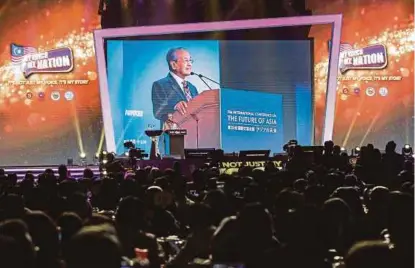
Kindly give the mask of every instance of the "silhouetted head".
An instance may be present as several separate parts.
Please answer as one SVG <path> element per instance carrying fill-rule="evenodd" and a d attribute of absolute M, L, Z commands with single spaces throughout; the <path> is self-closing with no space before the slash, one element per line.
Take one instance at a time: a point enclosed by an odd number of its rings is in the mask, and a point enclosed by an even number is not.
<path fill-rule="evenodd" d="M 117 238 L 116 233 L 114 228 L 108 225 L 100 225 L 98 226 L 90 226 L 82 228 L 71 240 L 68 245 L 68 249 L 65 258 L 67 268 L 88 268 L 92 267 L 109 268 L 119 268 L 121 260 L 121 251 L 120 244 Z"/>
<path fill-rule="evenodd" d="M 61 243 L 67 243 L 72 237 L 74 235 L 82 228 L 82 220 L 76 213 L 72 212 L 64 212 L 57 220 L 57 225 L 59 226 L 60 232 L 60 237 Z"/>
<path fill-rule="evenodd" d="M 395 142 L 393 141 L 389 141 L 386 146 L 385 148 L 385 152 L 388 153 L 394 153 L 396 149 L 396 145 L 397 146 Z"/>
<path fill-rule="evenodd" d="M 28 264 L 23 260 L 27 259 L 21 254 L 24 250 L 20 244 L 12 237 L 8 236 L 0 235 L 0 267 L 26 268 L 33 267 L 34 258 L 33 260 L 32 258 L 32 266 L 27 266 Z"/>
<path fill-rule="evenodd" d="M 197 229 L 203 229 L 208 227 L 211 226 L 212 222 L 212 213 L 211 208 L 206 205 L 198 203 L 194 204 L 192 204 L 189 208 L 189 224 L 190 228 L 194 230 Z"/>
<path fill-rule="evenodd" d="M 271 239 L 273 234 L 273 222 L 270 214 L 266 208 L 261 205 L 257 203 L 253 203 L 245 206 L 240 212 L 238 216 L 238 220 L 240 228 L 241 235 L 246 236 L 249 240 L 253 239 L 258 242 L 265 242 L 265 243 Z M 264 246 L 262 245 L 256 245 L 259 246 Z"/>
<path fill-rule="evenodd" d="M 334 142 L 330 140 L 331 141 L 325 141 L 324 146 L 324 148 L 325 154 L 329 154 L 333 152 L 334 146 Z"/>
<path fill-rule="evenodd" d="M 3 219 L 21 218 L 24 216 L 25 212 L 24 200 L 21 196 L 14 194 L 10 194 L 6 195 L 3 195 L 0 199 L 0 208 Z"/>
<path fill-rule="evenodd" d="M 128 226 L 139 229 L 144 228 L 144 203 L 140 202 L 138 198 L 130 196 L 122 199 L 119 204 L 115 216 L 117 224 L 124 226 Z"/>
<path fill-rule="evenodd" d="M 35 250 L 27 225 L 21 220 L 12 219 L 14 220 L 7 220 L 0 223 L 0 236 L 8 236 L 13 238 L 17 242 L 20 252 L 19 256 L 20 260 L 24 263 L 25 267 L 34 267 L 35 263 Z M 14 267 L 13 265 L 9 267 Z"/>
<path fill-rule="evenodd" d="M 414 228 L 414 197 L 409 194 L 404 193 L 400 192 L 392 192 L 390 195 L 390 204 L 388 214 L 388 229 L 391 235 L 392 242 L 399 244 L 413 244 Z"/>
<path fill-rule="evenodd" d="M 340 155 L 341 151 L 341 147 L 337 145 L 336 144 L 333 148 L 333 154 L 336 155 Z"/>
<path fill-rule="evenodd" d="M 94 174 L 92 170 L 88 168 L 84 169 L 83 173 L 83 177 L 86 178 L 92 179 L 94 176 Z"/>
<path fill-rule="evenodd" d="M 60 178 L 66 178 L 68 175 L 68 170 L 66 166 L 64 165 L 60 165 L 58 168 L 58 173 Z"/>
<path fill-rule="evenodd" d="M 368 151 L 373 151 L 375 149 L 373 144 L 369 144 L 371 143 L 367 144 L 367 147 Z"/>
<path fill-rule="evenodd" d="M 45 257 L 57 260 L 59 251 L 59 245 L 58 232 L 57 227 L 52 219 L 43 212 L 39 211 L 32 211 L 25 216 L 25 222 L 27 223 L 29 231 L 35 245 L 39 247 L 38 256 L 42 258 Z"/>
<path fill-rule="evenodd" d="M 383 268 L 387 268 L 396 267 L 394 264 L 392 252 L 388 245 L 382 241 L 364 241 L 356 244 L 350 249 L 346 256 L 345 261 L 347 268 L 366 268 L 370 267 Z"/>
<path fill-rule="evenodd" d="M 390 199 L 390 192 L 388 188 L 381 186 L 376 186 L 370 191 L 369 196 L 369 202 L 368 204 L 369 208 L 369 212 L 372 208 L 372 210 L 386 209 L 389 205 Z"/>

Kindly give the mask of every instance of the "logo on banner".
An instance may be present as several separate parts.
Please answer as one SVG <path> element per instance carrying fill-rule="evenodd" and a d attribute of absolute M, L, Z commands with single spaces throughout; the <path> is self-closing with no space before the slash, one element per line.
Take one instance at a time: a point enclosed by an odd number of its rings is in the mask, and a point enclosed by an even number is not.
<path fill-rule="evenodd" d="M 67 73 L 72 71 L 74 66 L 73 54 L 72 50 L 68 47 L 63 47 L 40 52 L 36 48 L 27 46 L 22 46 L 14 44 L 10 44 L 10 48 L 11 60 L 13 64 L 20 65 L 20 68 L 26 78 L 30 77 L 32 74 L 39 73 Z"/>
<path fill-rule="evenodd" d="M 362 69 L 366 70 L 375 69 L 384 69 L 387 65 L 388 61 L 387 56 L 387 51 L 385 46 L 381 44 L 377 44 L 358 49 L 353 48 L 350 44 L 346 43 L 342 43 L 340 47 L 339 67 L 341 73 L 345 73 L 349 70 L 355 70 Z"/>

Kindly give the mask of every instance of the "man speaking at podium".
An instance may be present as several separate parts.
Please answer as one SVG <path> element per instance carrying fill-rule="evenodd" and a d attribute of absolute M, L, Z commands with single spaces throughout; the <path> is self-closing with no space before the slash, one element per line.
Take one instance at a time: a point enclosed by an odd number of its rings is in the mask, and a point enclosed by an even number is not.
<path fill-rule="evenodd" d="M 160 120 L 160 127 L 163 127 L 164 122 L 168 119 L 168 115 L 178 111 L 184 115 L 187 111 L 187 103 L 192 99 L 198 95 L 197 88 L 185 79 L 192 74 L 192 65 L 193 61 L 189 52 L 185 48 L 179 47 L 177 48 L 173 48 L 168 51 L 166 58 L 169 69 L 169 73 L 166 77 L 154 82 L 152 88 L 152 95 L 153 111 L 154 117 Z"/>
<path fill-rule="evenodd" d="M 173 121 L 173 115 L 170 113 L 169 112 L 167 120 L 164 122 L 162 130 L 165 131 L 170 130 L 174 130 L 178 129 L 178 125 L 177 123 Z"/>

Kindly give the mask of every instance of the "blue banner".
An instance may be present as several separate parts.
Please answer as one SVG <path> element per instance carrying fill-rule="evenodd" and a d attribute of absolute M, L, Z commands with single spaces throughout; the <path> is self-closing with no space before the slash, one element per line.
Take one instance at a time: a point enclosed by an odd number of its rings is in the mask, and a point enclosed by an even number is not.
<path fill-rule="evenodd" d="M 271 149 L 272 152 L 280 152 L 283 145 L 282 95 L 255 91 L 222 88 L 221 93 L 221 133 L 222 147 L 224 151 L 228 152 L 244 150 L 264 150 Z"/>

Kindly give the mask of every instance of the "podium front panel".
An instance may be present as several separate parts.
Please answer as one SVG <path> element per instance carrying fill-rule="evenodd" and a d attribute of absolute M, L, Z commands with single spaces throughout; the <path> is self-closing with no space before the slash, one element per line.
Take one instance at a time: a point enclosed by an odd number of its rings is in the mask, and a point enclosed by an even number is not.
<path fill-rule="evenodd" d="M 169 135 L 168 133 L 164 133 L 163 135 L 164 141 L 165 155 L 175 155 L 180 156 L 184 159 L 184 150 L 185 146 L 184 135 Z"/>

